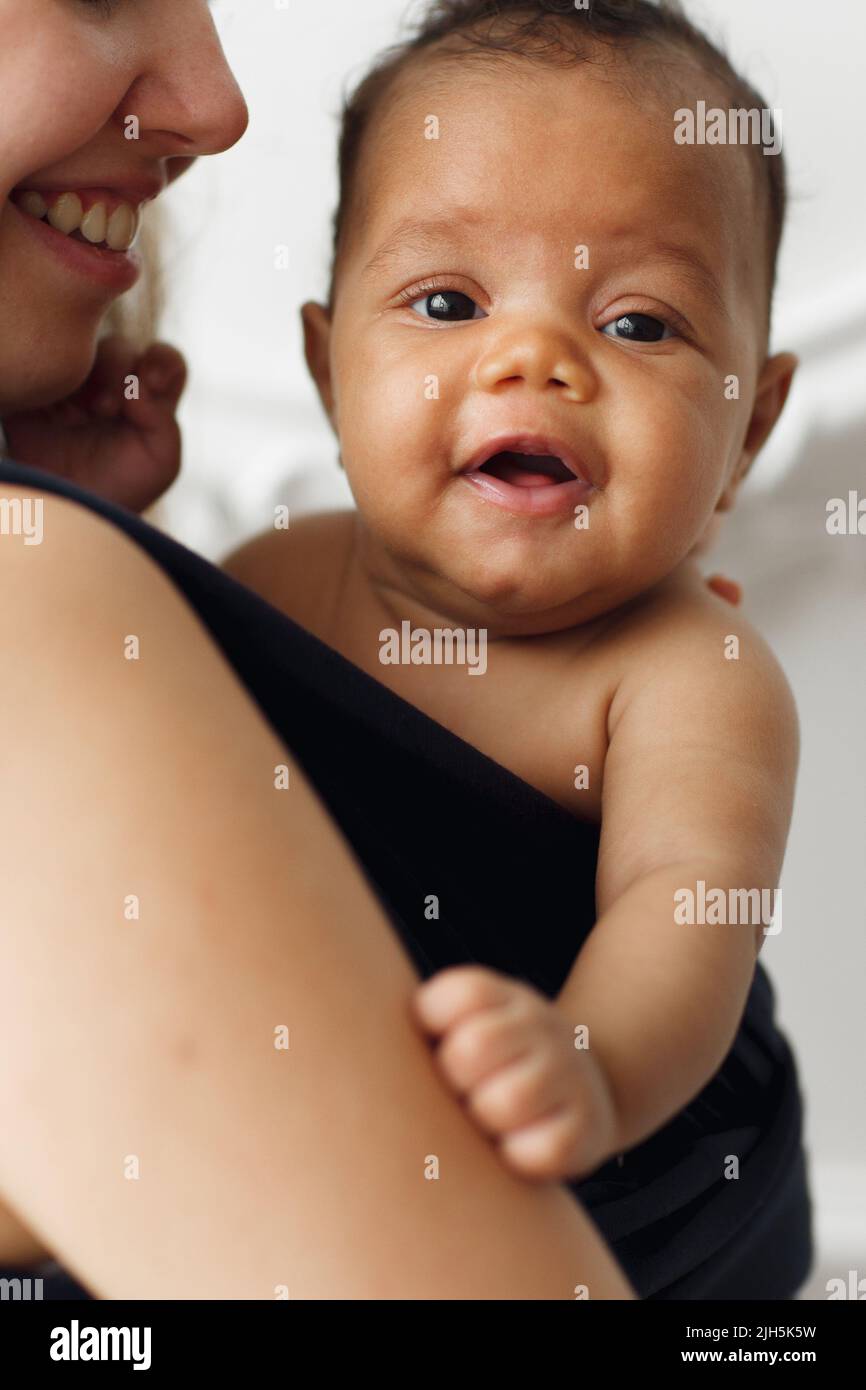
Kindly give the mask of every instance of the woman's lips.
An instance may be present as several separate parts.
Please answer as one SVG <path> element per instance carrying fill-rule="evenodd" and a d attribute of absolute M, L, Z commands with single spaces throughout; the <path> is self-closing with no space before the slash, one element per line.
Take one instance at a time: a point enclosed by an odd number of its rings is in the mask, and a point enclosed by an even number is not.
<path fill-rule="evenodd" d="M 48 195 L 37 189 L 18 188 L 12 191 L 11 200 L 22 211 L 38 220 L 46 220 L 58 231 L 95 245 L 105 244 L 106 249 L 117 251 L 128 251 L 135 240 L 140 222 L 140 211 L 137 205 L 111 191 L 87 190 L 69 190 Z"/>
<path fill-rule="evenodd" d="M 135 285 L 141 273 L 141 263 L 134 250 L 116 251 L 79 240 L 52 227 L 49 222 L 37 219 L 22 210 L 10 199 L 6 204 L 24 232 L 31 238 L 34 245 L 51 256 L 68 271 L 91 281 L 117 294 L 125 293 Z"/>

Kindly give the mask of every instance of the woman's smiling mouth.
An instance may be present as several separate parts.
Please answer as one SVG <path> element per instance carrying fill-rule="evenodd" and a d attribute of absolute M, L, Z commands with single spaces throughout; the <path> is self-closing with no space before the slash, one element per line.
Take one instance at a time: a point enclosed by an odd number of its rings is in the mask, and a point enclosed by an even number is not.
<path fill-rule="evenodd" d="M 131 249 L 139 230 L 141 205 L 161 191 L 160 186 L 148 184 L 145 189 L 97 187 L 52 190 L 21 185 L 10 194 L 9 203 L 20 216 L 22 225 L 44 249 L 50 252 L 69 270 L 84 275 L 116 293 L 123 293 L 132 288 L 140 275 L 140 263 Z"/>
<path fill-rule="evenodd" d="M 115 194 L 90 191 L 67 191 L 57 194 L 46 194 L 34 189 L 20 189 L 13 192 L 12 199 L 17 206 L 30 217 L 48 222 L 50 226 L 62 234 L 91 245 L 102 245 L 108 250 L 124 252 L 131 247 L 137 234 L 140 219 L 138 206 L 122 200 Z"/>

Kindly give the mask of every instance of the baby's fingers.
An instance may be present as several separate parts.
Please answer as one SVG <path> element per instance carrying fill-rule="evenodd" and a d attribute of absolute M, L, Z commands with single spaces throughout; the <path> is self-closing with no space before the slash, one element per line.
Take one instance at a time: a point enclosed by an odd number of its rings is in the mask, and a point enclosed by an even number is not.
<path fill-rule="evenodd" d="M 436 1056 L 437 1064 L 455 1091 L 462 1095 L 467 1093 L 491 1076 L 495 1071 L 524 1057 L 539 1043 L 538 1024 L 527 1012 L 510 1002 L 471 1015 L 448 1030 L 440 1045 Z"/>
<path fill-rule="evenodd" d="M 412 1003 L 414 1014 L 425 1030 L 434 1035 L 440 1035 L 474 1013 L 503 1005 L 515 997 L 521 987 L 516 981 L 487 968 L 469 965 L 453 967 L 441 971 L 421 985 L 414 993 Z"/>
<path fill-rule="evenodd" d="M 76 397 L 76 401 L 92 412 L 105 418 L 115 418 L 122 412 L 127 379 L 135 371 L 136 353 L 131 343 L 120 335 L 112 335 L 100 340 L 91 373 Z"/>
<path fill-rule="evenodd" d="M 576 1113 L 567 1107 L 562 1108 L 526 1127 L 511 1131 L 502 1137 L 499 1146 L 500 1154 L 511 1169 L 527 1178 L 557 1180 L 581 1172 L 585 1166 L 584 1155 L 584 1136 Z"/>
<path fill-rule="evenodd" d="M 149 348 L 136 363 L 135 374 L 138 389 L 128 397 L 125 403 L 125 417 L 133 424 L 142 429 L 152 428 L 167 420 L 173 420 L 178 403 L 186 384 L 187 366 L 182 354 L 169 344 L 156 343 Z"/>
<path fill-rule="evenodd" d="M 151 345 L 139 361 L 138 369 L 143 382 L 152 394 L 166 402 L 176 406 L 185 387 L 187 378 L 187 366 L 183 355 L 170 344 L 160 342 Z"/>
<path fill-rule="evenodd" d="M 718 595 L 734 606 L 738 606 L 742 601 L 742 586 L 737 582 L 722 575 L 713 575 L 707 579 L 707 586 Z"/>
<path fill-rule="evenodd" d="M 524 1058 L 502 1068 L 471 1091 L 468 1103 L 470 1112 L 479 1125 L 492 1134 L 502 1135 L 534 1123 L 566 1103 L 566 1091 L 562 1075 L 554 1060 L 545 1048 L 537 1047 Z"/>

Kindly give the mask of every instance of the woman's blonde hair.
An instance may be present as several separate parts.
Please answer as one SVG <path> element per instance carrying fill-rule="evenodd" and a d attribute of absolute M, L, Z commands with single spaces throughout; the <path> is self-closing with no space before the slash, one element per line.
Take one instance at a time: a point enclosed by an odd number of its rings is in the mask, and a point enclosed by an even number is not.
<path fill-rule="evenodd" d="M 147 209 L 141 225 L 138 248 L 143 262 L 143 273 L 135 288 L 115 303 L 104 320 L 100 337 L 118 334 L 128 338 L 139 351 L 144 351 L 156 338 L 164 304 L 164 284 L 159 253 L 162 225 L 162 211 L 152 203 Z"/>
<path fill-rule="evenodd" d="M 135 288 L 114 304 L 103 322 L 100 336 L 120 335 L 128 339 L 139 352 L 143 352 L 156 338 L 164 304 L 164 282 L 159 252 L 162 224 L 161 211 L 151 204 L 142 222 L 138 247 L 143 263 L 142 274 Z M 153 525 L 165 525 L 165 515 L 160 498 L 142 514 Z"/>

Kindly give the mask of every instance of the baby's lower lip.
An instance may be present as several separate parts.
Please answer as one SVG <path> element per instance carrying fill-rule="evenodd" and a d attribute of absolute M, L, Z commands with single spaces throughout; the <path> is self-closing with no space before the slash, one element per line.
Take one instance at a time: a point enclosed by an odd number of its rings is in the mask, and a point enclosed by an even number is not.
<path fill-rule="evenodd" d="M 557 516 L 573 512 L 576 507 L 588 501 L 595 491 L 594 485 L 577 478 L 570 482 L 556 483 L 544 475 L 525 472 L 513 483 L 478 470 L 460 474 L 460 479 L 472 488 L 480 498 L 513 513 L 541 517 Z"/>

